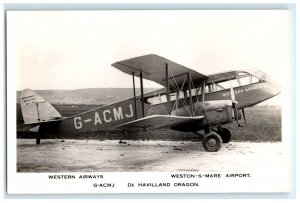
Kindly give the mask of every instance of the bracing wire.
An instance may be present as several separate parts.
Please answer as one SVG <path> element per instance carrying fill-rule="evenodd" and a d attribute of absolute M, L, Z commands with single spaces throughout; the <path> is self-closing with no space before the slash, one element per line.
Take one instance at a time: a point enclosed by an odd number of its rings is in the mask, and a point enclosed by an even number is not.
<path fill-rule="evenodd" d="M 175 101 L 172 106 L 171 111 L 170 113 L 178 109 L 178 106 L 181 101 L 183 105 L 183 106 L 188 114 L 192 117 L 195 113 L 193 109 L 191 113 L 186 97 L 180 98 L 181 97 L 180 94 L 182 92 L 187 79 L 187 75 L 189 74 L 186 74 L 182 84 L 180 88 L 179 84 L 177 82 L 175 77 L 172 71 L 170 71 L 170 72 L 172 76 L 172 80 L 169 80 L 172 87 L 175 89 L 176 93 L 176 97 Z M 166 102 L 163 102 L 161 97 L 161 93 L 157 92 L 154 92 L 153 97 L 153 98 L 158 97 L 160 107 L 165 114 L 168 115 L 169 113 L 164 104 Z M 149 102 L 148 106 L 149 106 L 147 114 L 147 116 L 150 115 L 151 112 L 156 104 L 156 103 Z M 197 90 L 196 93 L 196 101 L 199 101 L 199 94 Z M 192 89 L 195 89 L 195 86 L 192 79 L 191 81 Z M 191 95 L 188 95 L 192 97 L 192 92 Z"/>

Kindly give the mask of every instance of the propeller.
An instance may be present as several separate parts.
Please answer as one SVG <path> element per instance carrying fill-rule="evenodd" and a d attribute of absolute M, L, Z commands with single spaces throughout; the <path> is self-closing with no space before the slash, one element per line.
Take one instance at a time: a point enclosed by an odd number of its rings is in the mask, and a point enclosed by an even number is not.
<path fill-rule="evenodd" d="M 231 83 L 230 82 L 230 86 L 231 96 L 232 104 L 234 112 L 234 116 L 237 122 L 238 127 L 243 127 L 239 124 L 239 120 L 238 122 L 239 118 L 238 119 L 239 115 L 238 117 L 237 103 L 238 103 L 235 99 L 235 94 Z M 242 112 L 244 121 L 245 122 L 245 126 L 247 126 L 246 118 L 244 108 L 242 108 Z"/>
<path fill-rule="evenodd" d="M 246 118 L 244 108 L 242 108 L 242 112 L 244 121 L 246 126 L 247 126 Z"/>
<path fill-rule="evenodd" d="M 237 124 L 240 128 L 239 120 L 238 122 L 238 116 L 237 103 L 238 103 L 235 99 L 235 95 L 231 82 L 230 83 L 230 92 L 232 103 L 233 108 L 234 112 L 234 118 L 236 119 L 237 123 Z"/>

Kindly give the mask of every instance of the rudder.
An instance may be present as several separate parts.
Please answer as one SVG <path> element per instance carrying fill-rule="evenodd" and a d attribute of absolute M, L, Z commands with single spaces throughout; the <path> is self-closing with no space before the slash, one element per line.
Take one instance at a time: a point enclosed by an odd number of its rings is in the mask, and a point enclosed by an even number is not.
<path fill-rule="evenodd" d="M 62 118 L 61 114 L 47 101 L 42 97 L 32 90 L 30 89 L 24 89 L 21 94 L 21 100 L 20 98 L 21 107 L 23 118 L 25 124 L 29 123 L 33 123 L 58 119 Z"/>

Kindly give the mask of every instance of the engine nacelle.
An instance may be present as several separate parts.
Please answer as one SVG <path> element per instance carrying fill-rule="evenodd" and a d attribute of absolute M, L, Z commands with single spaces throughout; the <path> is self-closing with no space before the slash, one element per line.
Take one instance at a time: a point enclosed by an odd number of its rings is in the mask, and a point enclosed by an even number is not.
<path fill-rule="evenodd" d="M 180 131 L 191 132 L 198 131 L 208 127 L 225 124 L 233 122 L 233 114 L 232 101 L 230 100 L 220 100 L 216 101 L 205 101 L 204 103 L 200 102 L 198 102 L 194 103 L 195 114 L 194 116 L 204 115 L 207 118 L 190 123 L 186 124 L 184 124 L 172 127 L 172 129 Z M 181 108 L 176 110 L 176 114 L 178 116 L 186 116 L 187 113 L 185 108 Z M 173 115 L 175 114 L 174 110 Z"/>
<path fill-rule="evenodd" d="M 219 101 L 208 101 L 204 102 L 204 104 L 202 108 L 202 110 L 206 117 L 209 124 L 209 126 L 213 126 L 223 124 L 229 123 L 233 122 L 232 115 L 233 117 L 232 102 L 229 100 L 221 100 Z"/>

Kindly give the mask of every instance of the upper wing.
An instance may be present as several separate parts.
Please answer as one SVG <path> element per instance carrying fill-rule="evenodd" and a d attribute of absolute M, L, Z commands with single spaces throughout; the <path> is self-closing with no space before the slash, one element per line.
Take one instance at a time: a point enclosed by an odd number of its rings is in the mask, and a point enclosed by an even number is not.
<path fill-rule="evenodd" d="M 165 115 L 152 115 L 154 116 L 150 116 L 139 119 L 117 126 L 117 128 L 128 129 L 134 129 L 138 128 L 150 130 L 151 129 L 156 129 L 166 127 L 170 127 L 185 123 L 186 123 L 198 120 L 202 120 L 206 116 L 188 117 L 177 116 Z"/>
<path fill-rule="evenodd" d="M 192 79 L 194 85 L 200 84 L 204 80 L 208 77 L 188 68 L 181 65 L 159 56 L 157 55 L 151 54 L 147 55 L 129 59 L 117 62 L 112 64 L 112 66 L 126 73 L 132 75 L 133 72 L 137 77 L 142 71 L 143 75 L 143 78 L 156 82 L 166 87 L 167 87 L 166 80 L 166 76 L 165 69 L 167 63 L 168 65 L 169 79 L 174 79 L 179 87 L 184 87 L 188 85 L 186 81 L 187 81 L 187 73 L 189 73 Z"/>

